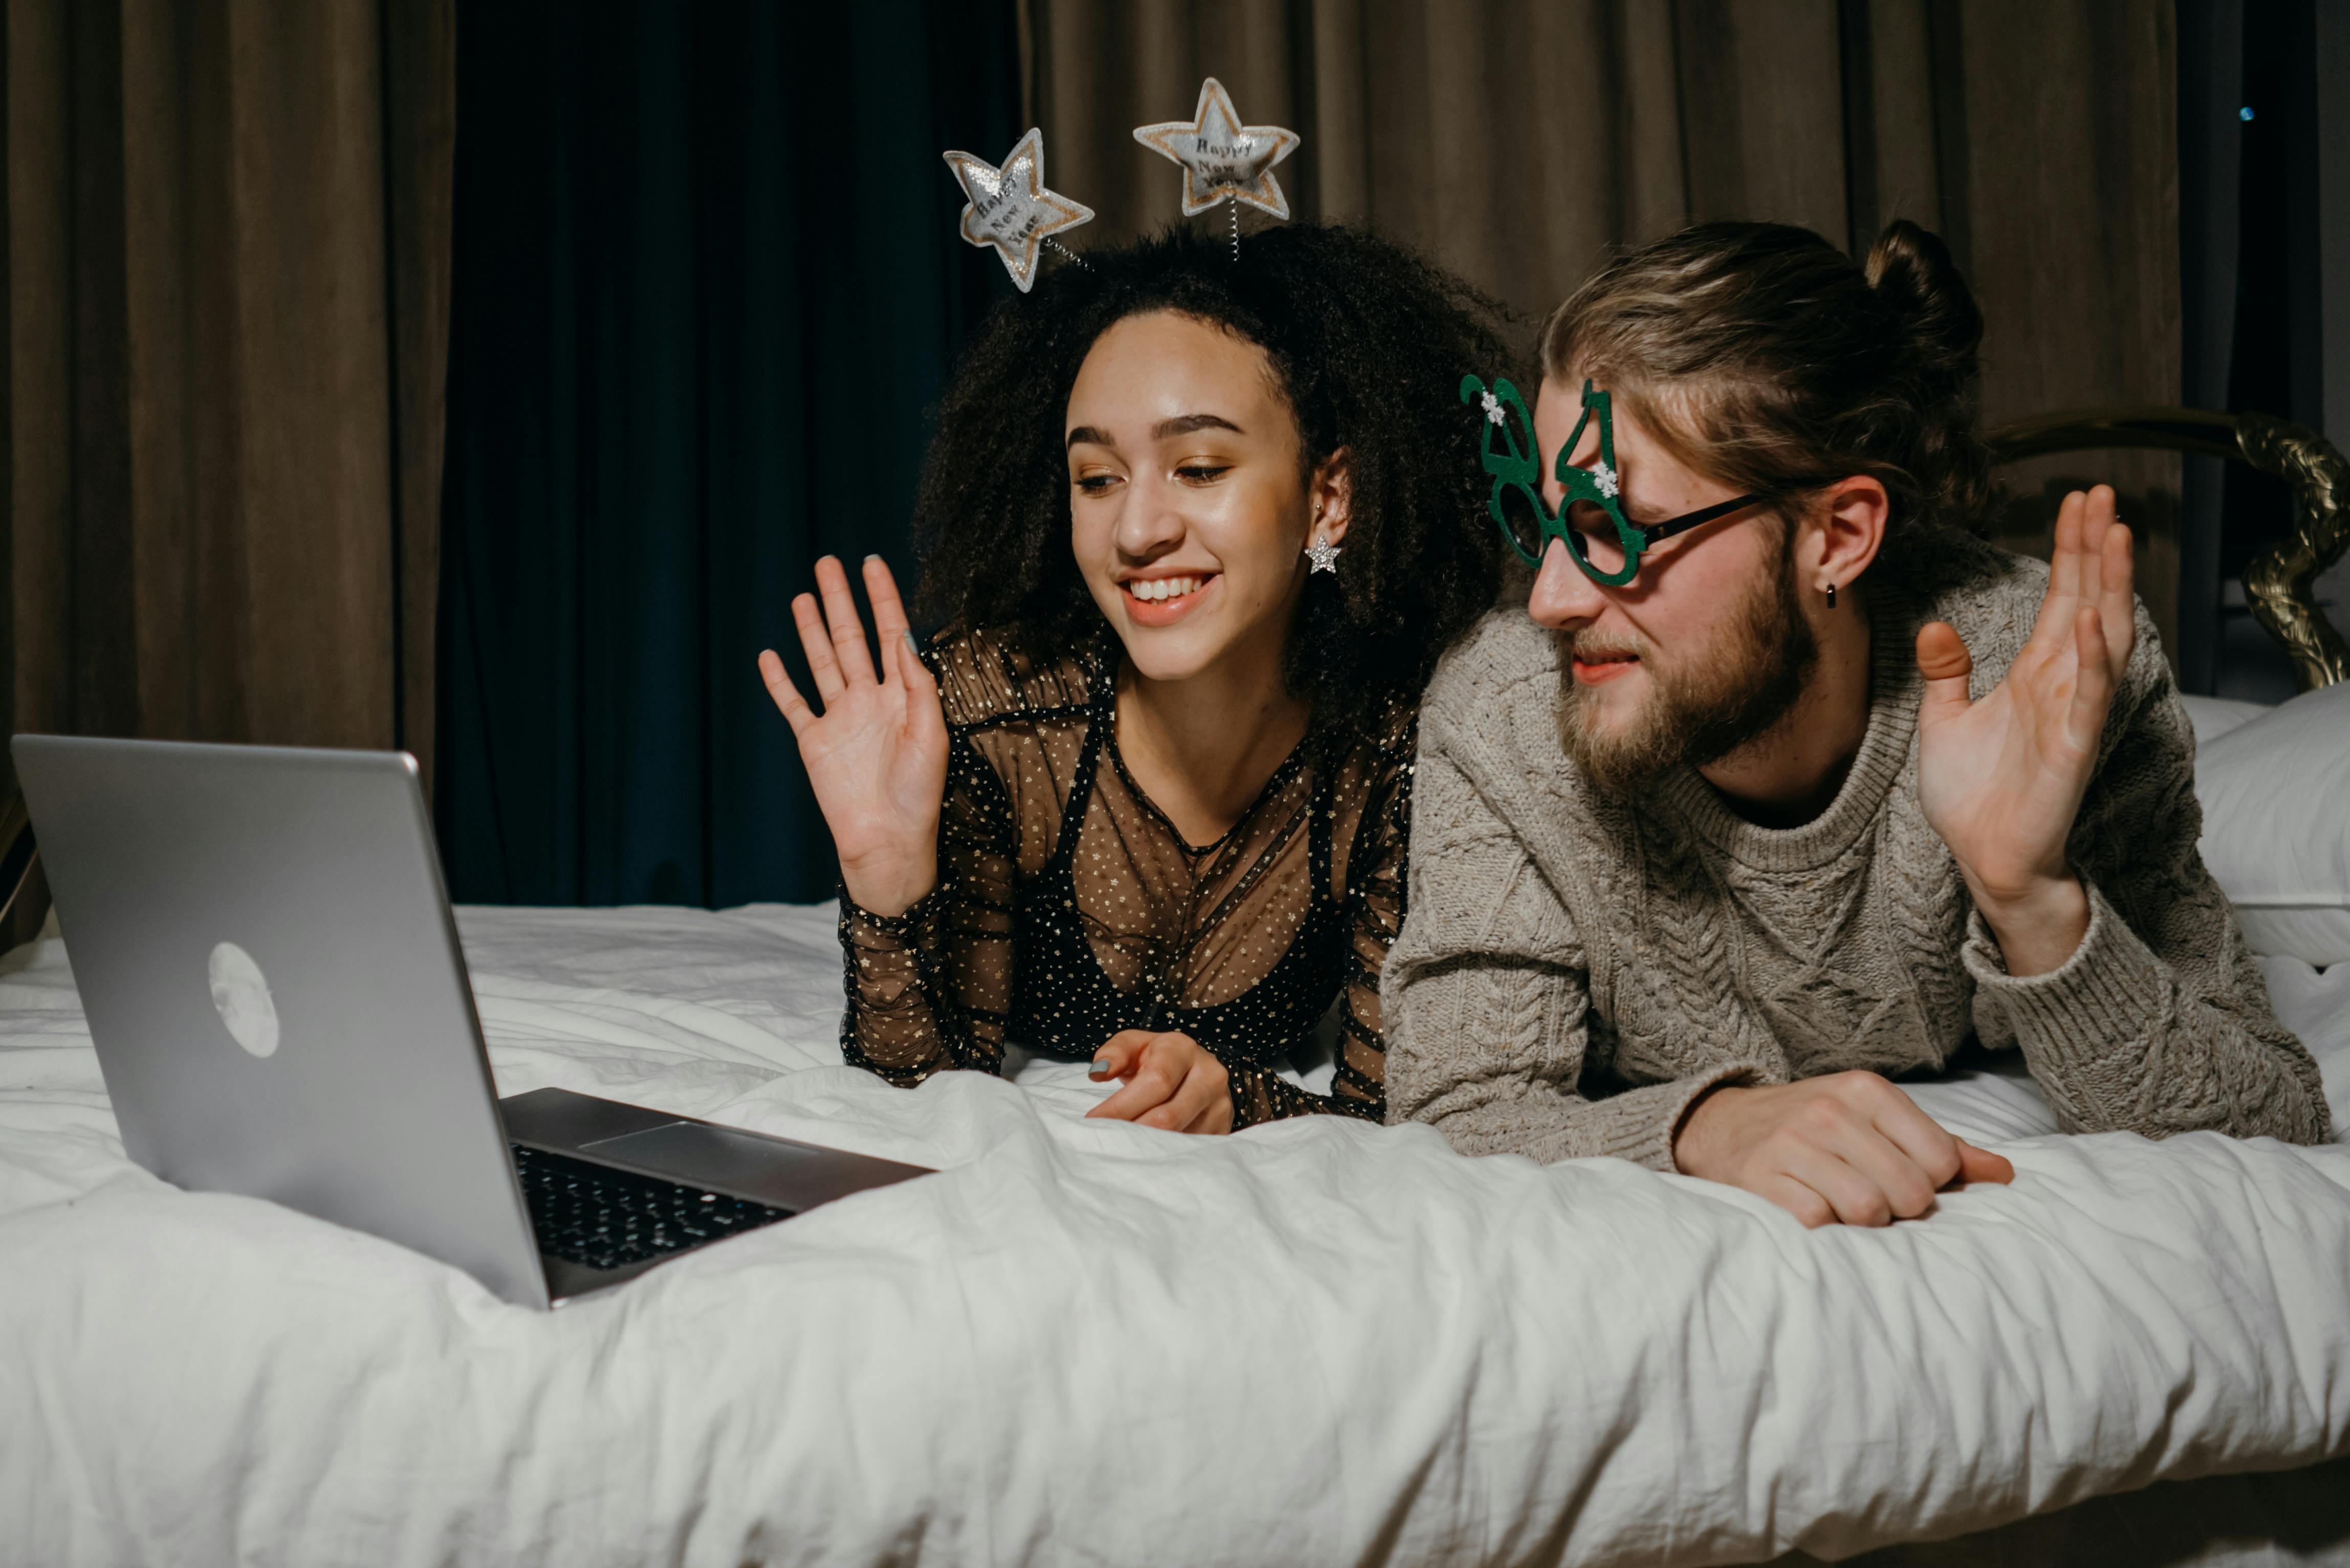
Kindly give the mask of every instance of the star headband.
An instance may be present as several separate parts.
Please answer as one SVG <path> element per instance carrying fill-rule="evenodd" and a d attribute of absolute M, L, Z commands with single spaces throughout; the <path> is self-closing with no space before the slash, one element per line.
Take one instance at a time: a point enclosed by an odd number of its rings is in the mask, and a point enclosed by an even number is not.
<path fill-rule="evenodd" d="M 1094 219 L 1094 211 L 1048 189 L 1044 182 L 1041 129 L 1031 128 L 1000 166 L 966 152 L 949 151 L 941 155 L 969 199 L 961 215 L 961 234 L 971 245 L 994 248 L 1016 286 L 1024 294 L 1033 286 L 1043 244 L 1068 253 L 1052 236 Z"/>
<path fill-rule="evenodd" d="M 1134 140 L 1178 163 L 1183 170 L 1182 212 L 1191 217 L 1228 202 L 1232 203 L 1233 254 L 1238 260 L 1238 207 L 1243 202 L 1282 221 L 1291 214 L 1285 196 L 1271 170 L 1301 144 L 1297 133 L 1278 126 L 1243 125 L 1224 86 L 1211 77 L 1203 81 L 1193 119 L 1134 128 Z M 942 156 L 968 198 L 960 223 L 962 236 L 973 246 L 993 247 L 1023 294 L 1032 288 L 1045 246 L 1078 260 L 1055 235 L 1094 219 L 1094 211 L 1045 186 L 1040 129 L 1031 129 L 1000 166 L 967 152 L 948 151 Z"/>

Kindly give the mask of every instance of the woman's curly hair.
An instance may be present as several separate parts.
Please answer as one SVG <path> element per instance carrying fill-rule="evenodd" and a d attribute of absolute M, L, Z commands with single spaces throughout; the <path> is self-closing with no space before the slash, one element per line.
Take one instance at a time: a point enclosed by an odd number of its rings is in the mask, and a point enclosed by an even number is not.
<path fill-rule="evenodd" d="M 1075 560 L 1064 434 L 1067 400 L 1084 358 L 1105 330 L 1126 317 L 1167 310 L 1212 325 L 1263 349 L 1303 436 L 1305 485 L 1314 467 L 1342 447 L 1348 451 L 1349 520 L 1337 574 L 1311 576 L 1289 640 L 1285 673 L 1291 691 L 1313 706 L 1315 725 L 1362 725 L 1396 694 L 1417 698 L 1443 648 L 1492 605 L 1501 581 L 1498 540 L 1486 516 L 1478 421 L 1457 396 L 1461 376 L 1513 368 L 1501 306 L 1401 246 L 1354 228 L 1296 223 L 1243 238 L 1237 263 L 1228 237 L 1179 229 L 1054 270 L 1025 298 L 1004 301 L 981 326 L 943 401 L 914 508 L 919 617 L 930 625 L 994 628 L 1025 657 L 1049 662 L 1098 633 L 1104 622 Z"/>

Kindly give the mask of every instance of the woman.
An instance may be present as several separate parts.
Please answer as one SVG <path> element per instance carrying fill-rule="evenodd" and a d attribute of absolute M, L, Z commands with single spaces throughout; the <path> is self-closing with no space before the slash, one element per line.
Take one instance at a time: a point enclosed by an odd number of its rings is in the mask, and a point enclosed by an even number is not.
<path fill-rule="evenodd" d="M 1404 251 L 1360 232 L 1295 224 L 1240 242 L 1178 233 L 1062 268 L 985 323 L 945 401 L 916 505 L 924 618 L 946 629 L 919 656 L 888 568 L 873 557 L 863 567 L 882 651 L 876 670 L 841 564 L 827 557 L 793 610 L 823 711 L 806 703 L 769 650 L 760 670 L 794 732 L 841 861 L 847 1060 L 906 1085 L 950 1067 L 999 1071 L 1007 1043 L 1125 1081 L 1091 1114 L 1209 1134 L 1304 1113 L 1383 1114 L 1378 972 L 1402 919 L 1416 698 L 1442 647 L 1492 602 L 1500 572 L 1475 459 L 1453 392 L 1464 369 L 1506 358 L 1489 303 Z M 1275 1075 L 1336 1002 L 1341 1026 L 1332 1095 L 1319 1097 Z"/>

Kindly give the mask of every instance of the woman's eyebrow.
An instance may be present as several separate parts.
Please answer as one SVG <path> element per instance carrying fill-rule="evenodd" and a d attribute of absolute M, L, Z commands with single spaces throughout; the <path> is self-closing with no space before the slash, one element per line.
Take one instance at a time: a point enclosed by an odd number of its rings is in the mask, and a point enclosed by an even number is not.
<path fill-rule="evenodd" d="M 1224 418 L 1211 413 L 1197 412 L 1176 417 L 1162 421 L 1154 428 L 1153 437 L 1161 440 L 1206 429 L 1221 429 L 1244 434 L 1239 427 Z"/>
<path fill-rule="evenodd" d="M 1238 426 L 1219 415 L 1204 412 L 1196 412 L 1168 419 L 1154 426 L 1152 435 L 1154 440 L 1162 440 L 1207 429 L 1222 429 L 1237 434 L 1244 433 Z M 1096 427 L 1081 426 L 1070 430 L 1066 439 L 1066 446 L 1072 448 L 1080 443 L 1095 444 L 1116 449 L 1117 443 L 1110 435 Z"/>

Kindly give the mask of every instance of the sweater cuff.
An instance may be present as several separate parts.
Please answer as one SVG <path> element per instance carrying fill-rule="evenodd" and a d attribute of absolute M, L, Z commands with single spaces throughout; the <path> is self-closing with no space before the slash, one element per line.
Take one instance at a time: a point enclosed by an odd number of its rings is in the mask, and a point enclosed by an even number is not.
<path fill-rule="evenodd" d="M 1679 1130 L 1695 1102 L 1716 1086 L 1759 1082 L 1756 1070 L 1751 1064 L 1731 1063 L 1714 1066 L 1697 1075 L 1629 1090 L 1589 1103 L 1587 1136 L 1573 1140 L 1579 1146 L 1550 1158 L 1604 1156 L 1624 1158 L 1659 1172 L 1680 1174 L 1673 1151 Z"/>
<path fill-rule="evenodd" d="M 2004 1009 L 2019 1041 L 2052 1066 L 2105 1055 L 2116 1047 L 2147 1038 L 2148 1008 L 2160 1006 L 2167 993 L 2164 965 L 2111 906 L 2094 881 L 2082 879 L 2090 905 L 2090 923 L 2076 949 L 2060 967 L 2043 974 L 2019 978 L 2009 973 L 1996 938 L 1979 910 L 1970 912 L 1961 960 L 1980 991 Z"/>

